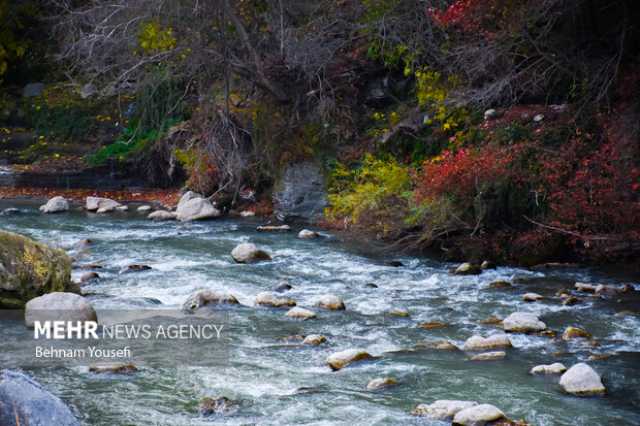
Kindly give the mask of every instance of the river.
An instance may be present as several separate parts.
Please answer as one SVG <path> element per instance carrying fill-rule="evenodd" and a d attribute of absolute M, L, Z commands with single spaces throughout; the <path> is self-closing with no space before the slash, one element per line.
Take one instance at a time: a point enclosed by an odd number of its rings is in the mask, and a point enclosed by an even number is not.
<path fill-rule="evenodd" d="M 474 400 L 497 406 L 512 419 L 525 419 L 533 425 L 548 426 L 640 425 L 640 319 L 636 294 L 620 301 L 579 295 L 583 303 L 564 307 L 555 293 L 560 288 L 572 288 L 575 281 L 619 284 L 631 283 L 640 291 L 640 283 L 630 278 L 616 278 L 585 268 L 536 271 L 502 266 L 475 276 L 453 276 L 448 271 L 452 264 L 351 245 L 330 234 L 315 240 L 298 240 L 295 233 L 257 233 L 258 219 L 225 219 L 200 223 L 151 222 L 135 212 L 96 216 L 79 210 L 60 215 L 41 215 L 34 203 L 1 200 L 0 208 L 19 207 L 22 213 L 0 217 L 0 228 L 26 235 L 66 249 L 85 238 L 94 241 L 80 262 L 102 264 L 101 279 L 84 287 L 97 310 L 180 307 L 190 294 L 199 289 L 224 289 L 234 293 L 243 306 L 226 308 L 231 322 L 235 324 L 227 360 L 218 367 L 143 368 L 130 376 L 96 375 L 76 367 L 24 367 L 49 390 L 66 401 L 85 425 L 294 425 L 430 425 L 442 425 L 409 415 L 418 403 L 430 403 L 438 399 Z M 497 328 L 478 322 L 492 315 L 502 318 L 518 310 L 538 313 L 546 324 L 560 334 L 568 325 L 580 326 L 594 335 L 600 345 L 533 335 L 512 334 L 513 347 L 502 361 L 472 362 L 464 352 L 409 350 L 419 342 L 446 338 L 460 346 L 472 334 L 490 335 Z M 608 393 L 605 397 L 581 398 L 561 393 L 557 376 L 531 376 L 528 372 L 534 365 L 561 362 L 568 367 L 584 360 L 603 376 Z M 318 312 L 318 319 L 302 322 L 285 317 L 286 310 L 253 307 L 253 298 L 261 291 L 270 290 L 284 280 L 294 287 L 285 295 Z M 240 408 L 230 416 L 208 419 L 198 416 L 198 400 L 206 396 L 223 395 L 240 402 Z M 332 372 L 324 362 L 332 352 L 355 347 L 362 348 L 381 358 Z M 234 264 L 229 253 L 240 242 L 252 242 L 272 253 L 273 261 L 249 265 Z M 315 297 L 329 292 L 343 297 L 347 311 L 330 312 L 312 306 Z M 320 347 L 282 343 L 287 335 L 323 334 L 329 340 Z M 377 392 L 366 391 L 366 384 L 375 377 L 393 376 L 400 385 Z M 120 275 L 120 269 L 132 263 L 148 264 L 152 270 Z M 3 338 L 22 334 L 22 324 L 1 324 Z M 440 321 L 449 324 L 445 329 L 427 330 L 415 327 L 419 322 Z M 534 291 L 545 296 L 543 302 L 523 303 L 522 293 Z M 499 279 L 516 283 L 512 289 L 488 289 L 490 283 Z M 386 315 L 392 308 L 407 308 L 410 318 Z M 587 361 L 592 354 L 615 353 L 612 357 L 597 361 Z M 387 260 L 400 260 L 404 267 L 387 266 Z M 9 360 L 12 354 L 4 350 L 1 359 Z"/>

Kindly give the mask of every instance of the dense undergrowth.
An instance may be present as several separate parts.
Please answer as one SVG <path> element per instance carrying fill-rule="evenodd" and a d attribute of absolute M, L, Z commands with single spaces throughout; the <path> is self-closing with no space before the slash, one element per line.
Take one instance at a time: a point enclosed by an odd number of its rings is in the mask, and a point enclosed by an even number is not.
<path fill-rule="evenodd" d="M 67 87 L 74 96 L 56 96 L 57 102 L 35 101 L 28 106 L 31 123 L 45 143 L 50 139 L 78 141 L 109 127 L 94 153 L 86 157 L 90 165 L 111 164 L 163 186 L 185 184 L 192 189 L 218 197 L 220 203 L 233 204 L 242 192 L 255 192 L 260 200 L 267 200 L 287 164 L 310 160 L 325 164 L 329 204 L 325 212 L 324 225 L 373 235 L 410 249 L 433 249 L 453 258 L 490 258 L 530 264 L 552 260 L 594 260 L 607 262 L 632 259 L 640 253 L 640 80 L 639 31 L 632 23 L 639 14 L 634 1 L 567 2 L 562 0 L 456 0 L 438 1 L 398 0 L 303 1 L 175 2 L 158 9 L 151 0 L 124 1 L 118 13 L 108 14 L 110 2 L 79 2 L 74 13 L 53 8 L 58 24 L 54 29 L 59 65 L 75 82 Z M 96 86 L 96 94 L 86 99 L 78 98 L 79 87 L 88 82 Z M 16 64 L 20 30 L 0 37 L 12 43 Z M 6 63 L 8 84 L 17 76 Z M 98 40 L 89 50 L 87 39 Z M 122 25 L 133 18 L 137 25 Z"/>

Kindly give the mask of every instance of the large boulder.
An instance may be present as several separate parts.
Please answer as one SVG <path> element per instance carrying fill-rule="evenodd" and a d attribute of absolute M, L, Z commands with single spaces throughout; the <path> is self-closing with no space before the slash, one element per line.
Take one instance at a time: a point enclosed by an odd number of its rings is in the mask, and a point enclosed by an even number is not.
<path fill-rule="evenodd" d="M 479 405 L 475 405 L 460 411 L 454 415 L 453 424 L 464 426 L 483 426 L 488 423 L 501 419 L 505 417 L 504 413 L 495 406 L 488 404 L 481 404 Z"/>
<path fill-rule="evenodd" d="M 95 212 L 100 213 L 106 213 L 114 211 L 119 207 L 123 206 L 116 201 L 111 199 L 98 197 L 86 197 L 86 203 L 85 207 L 87 211 Z"/>
<path fill-rule="evenodd" d="M 0 374 L 0 425 L 7 426 L 80 426 L 80 422 L 75 417 L 69 408 L 57 397 L 50 393 L 34 380 L 25 374 L 9 370 L 3 370 Z"/>
<path fill-rule="evenodd" d="M 55 292 L 31 299 L 25 306 L 25 322 L 28 327 L 33 327 L 36 321 L 80 321 L 82 322 L 89 321 L 97 322 L 97 315 L 91 304 L 83 297 L 73 293 L 59 292 Z"/>
<path fill-rule="evenodd" d="M 194 198 L 183 203 L 180 203 L 176 211 L 176 218 L 180 221 L 184 222 L 188 221 L 203 220 L 220 217 L 221 213 L 210 201 L 204 198 Z"/>
<path fill-rule="evenodd" d="M 602 383 L 600 375 L 585 363 L 578 363 L 565 372 L 561 377 L 559 383 L 565 392 L 576 395 L 581 396 L 600 395 L 605 393 L 605 388 Z"/>
<path fill-rule="evenodd" d="M 69 210 L 69 203 L 63 196 L 57 196 L 52 198 L 44 205 L 40 207 L 40 211 L 47 214 L 65 212 Z"/>
<path fill-rule="evenodd" d="M 274 209 L 277 217 L 282 220 L 289 218 L 299 218 L 305 220 L 312 220 L 321 216 L 323 211 L 327 204 L 327 197 L 325 179 L 321 167 L 315 163 L 311 162 L 303 162 L 290 165 L 286 168 L 281 178 L 277 181 L 273 197 Z"/>
<path fill-rule="evenodd" d="M 237 263 L 252 263 L 261 261 L 266 260 L 271 260 L 271 257 L 266 251 L 258 249 L 256 245 L 251 243 L 242 243 L 237 246 L 232 250 L 231 255 Z"/>
<path fill-rule="evenodd" d="M 463 350 L 468 351 L 480 351 L 489 349 L 504 348 L 508 348 L 512 346 L 512 344 L 509 338 L 506 334 L 495 334 L 485 338 L 478 335 L 474 335 L 466 340 L 463 346 Z"/>
<path fill-rule="evenodd" d="M 51 248 L 46 245 L 20 235 L 0 230 L 0 308 L 21 308 L 28 301 L 35 297 L 52 292 L 64 292 L 72 288 L 71 274 L 72 264 L 71 258 L 63 251 Z"/>
<path fill-rule="evenodd" d="M 369 353 L 364 350 L 360 349 L 349 349 L 340 352 L 334 353 L 328 357 L 326 361 L 333 371 L 339 370 L 353 363 L 363 360 L 371 359 L 373 358 Z"/>
<path fill-rule="evenodd" d="M 411 414 L 416 416 L 425 417 L 433 420 L 446 421 L 450 421 L 459 412 L 465 409 L 473 407 L 478 405 L 478 403 L 474 401 L 448 400 L 438 400 L 430 404 L 420 404 L 413 410 Z"/>
<path fill-rule="evenodd" d="M 201 194 L 191 191 L 186 191 L 181 197 L 176 208 L 177 209 L 178 209 L 183 206 L 188 202 L 194 199 L 200 199 L 204 198 Z"/>
<path fill-rule="evenodd" d="M 536 314 L 525 312 L 516 312 L 511 314 L 503 320 L 503 326 L 505 331 L 526 333 L 543 331 L 547 328 L 546 324 L 540 320 Z"/>

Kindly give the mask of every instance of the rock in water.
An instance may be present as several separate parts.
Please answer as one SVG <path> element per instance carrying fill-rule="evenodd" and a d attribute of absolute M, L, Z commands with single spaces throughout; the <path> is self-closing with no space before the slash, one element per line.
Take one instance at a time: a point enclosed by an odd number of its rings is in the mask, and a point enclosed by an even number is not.
<path fill-rule="evenodd" d="M 176 218 L 180 221 L 185 222 L 189 221 L 202 220 L 220 217 L 221 213 L 209 200 L 202 198 L 195 198 L 186 202 L 180 203 L 176 211 Z"/>
<path fill-rule="evenodd" d="M 0 426 L 80 426 L 79 422 L 68 407 L 57 397 L 48 392 L 39 384 L 25 374 L 4 369 L 0 374 Z"/>
<path fill-rule="evenodd" d="M 547 328 L 545 323 L 540 320 L 536 314 L 524 312 L 516 312 L 511 314 L 503 320 L 503 326 L 505 331 L 516 332 L 523 332 L 523 333 L 544 331 Z"/>
<path fill-rule="evenodd" d="M 481 267 L 477 265 L 470 263 L 467 262 L 460 265 L 454 270 L 454 274 L 457 275 L 477 275 L 481 273 L 482 271 Z"/>
<path fill-rule="evenodd" d="M 293 299 L 287 298 L 278 298 L 273 294 L 269 292 L 260 292 L 256 297 L 255 304 L 263 306 L 267 306 L 279 308 L 286 307 L 292 307 L 296 305 L 296 303 Z"/>
<path fill-rule="evenodd" d="M 319 237 L 320 235 L 319 233 L 305 229 L 302 229 L 298 234 L 298 238 L 303 239 L 314 239 Z"/>
<path fill-rule="evenodd" d="M 478 405 L 478 403 L 474 401 L 446 400 L 438 400 L 430 404 L 420 404 L 410 413 L 415 416 L 426 417 L 433 420 L 448 421 L 452 420 L 457 413 L 465 409 Z"/>
<path fill-rule="evenodd" d="M 277 225 L 279 226 L 271 225 L 267 225 L 259 226 L 255 229 L 259 232 L 287 232 L 291 230 L 291 226 L 284 224 L 286 225 Z"/>
<path fill-rule="evenodd" d="M 0 231 L 0 308 L 4 306 L 11 308 L 21 307 L 27 302 L 33 298 L 47 293 L 68 291 L 72 287 L 71 274 L 72 262 L 70 257 L 62 250 L 54 249 L 23 236 L 5 231 Z"/>
<path fill-rule="evenodd" d="M 559 383 L 565 392 L 580 396 L 601 395 L 605 393 L 605 388 L 598 373 L 585 363 L 580 363 L 573 366 L 562 375 Z"/>
<path fill-rule="evenodd" d="M 258 249 L 256 245 L 251 243 L 242 243 L 234 248 L 231 254 L 234 260 L 238 263 L 252 263 L 267 260 L 271 260 L 271 256 L 266 252 L 262 250 Z"/>
<path fill-rule="evenodd" d="M 41 322 L 57 320 L 62 321 L 90 321 L 97 322 L 97 315 L 91 304 L 83 297 L 73 293 L 55 292 L 31 299 L 25 306 L 25 322 L 28 327 L 33 327 L 36 320 Z"/>
<path fill-rule="evenodd" d="M 305 320 L 315 318 L 316 316 L 315 312 L 314 312 L 310 310 L 299 307 L 295 307 L 291 309 L 286 313 L 286 316 L 291 318 Z"/>
<path fill-rule="evenodd" d="M 312 162 L 302 162 L 287 166 L 281 178 L 276 182 L 273 200 L 276 216 L 280 219 L 284 219 L 292 217 L 307 220 L 312 220 L 317 218 L 322 215 L 323 211 L 327 204 L 327 198 L 324 175 L 320 166 Z"/>
<path fill-rule="evenodd" d="M 542 295 L 535 293 L 525 293 L 523 296 L 523 300 L 526 302 L 536 302 L 542 300 L 544 297 Z"/>
<path fill-rule="evenodd" d="M 464 426 L 483 426 L 487 423 L 501 419 L 505 417 L 504 413 L 495 406 L 488 404 L 481 404 L 479 405 L 475 405 L 460 411 L 454 415 L 453 424 Z"/>
<path fill-rule="evenodd" d="M 113 363 L 109 364 L 98 364 L 89 366 L 89 371 L 93 373 L 100 374 L 131 374 L 137 372 L 138 368 L 134 364 L 130 363 Z"/>
<path fill-rule="evenodd" d="M 376 378 L 371 380 L 367 385 L 367 390 L 378 390 L 394 386 L 398 384 L 397 380 L 391 377 L 384 377 L 380 378 Z"/>
<path fill-rule="evenodd" d="M 85 207 L 87 211 L 94 211 L 98 213 L 105 213 L 114 211 L 117 208 L 121 206 L 121 204 L 111 199 L 98 197 L 86 197 L 86 205 Z"/>
<path fill-rule="evenodd" d="M 486 352 L 475 355 L 474 355 L 469 359 L 472 361 L 485 361 L 500 360 L 505 358 L 506 356 L 506 352 L 502 351 L 495 351 L 491 352 Z"/>
<path fill-rule="evenodd" d="M 325 309 L 332 310 L 345 310 L 345 305 L 342 299 L 335 295 L 330 294 L 326 294 L 319 297 L 317 302 L 317 306 Z"/>
<path fill-rule="evenodd" d="M 163 221 L 176 220 L 178 215 L 174 212 L 159 210 L 157 211 L 153 212 L 148 215 L 147 218 L 156 221 Z"/>
<path fill-rule="evenodd" d="M 508 348 L 512 346 L 512 344 L 509 338 L 506 334 L 495 334 L 485 338 L 481 336 L 475 335 L 471 337 L 466 340 L 463 346 L 463 350 L 468 351 L 475 351 L 491 349 L 502 348 Z"/>
<path fill-rule="evenodd" d="M 363 360 L 372 359 L 373 357 L 367 352 L 361 349 L 349 349 L 344 351 L 338 352 L 331 355 L 327 358 L 327 364 L 335 371 L 339 370 L 355 362 Z"/>
<path fill-rule="evenodd" d="M 304 344 L 317 346 L 323 343 L 327 340 L 325 336 L 315 334 L 313 335 L 309 335 L 304 338 L 303 343 Z"/>
<path fill-rule="evenodd" d="M 44 205 L 40 207 L 40 211 L 47 214 L 65 212 L 69 210 L 69 203 L 63 196 L 57 196 L 52 198 Z"/>
<path fill-rule="evenodd" d="M 152 209 L 152 207 L 148 205 L 141 205 L 143 206 L 139 206 L 136 210 L 139 212 L 143 213 L 150 212 Z"/>
<path fill-rule="evenodd" d="M 549 375 L 554 374 L 559 374 L 564 373 L 567 369 L 563 364 L 559 363 L 555 363 L 548 365 L 539 365 L 534 367 L 530 370 L 530 374 L 534 375 L 541 374 Z"/>
<path fill-rule="evenodd" d="M 187 299 L 183 305 L 183 310 L 189 312 L 194 312 L 203 307 L 210 305 L 217 305 L 224 304 L 235 305 L 239 304 L 238 300 L 232 294 L 221 291 L 211 290 L 202 290 L 193 294 Z"/>
<path fill-rule="evenodd" d="M 570 326 L 568 327 L 567 327 L 563 333 L 562 338 L 565 341 L 578 338 L 590 338 L 593 336 L 585 330 L 577 327 Z"/>
<path fill-rule="evenodd" d="M 199 410 L 201 415 L 206 416 L 210 416 L 215 414 L 222 415 L 227 415 L 237 410 L 237 404 L 233 401 L 228 398 L 223 396 L 223 397 L 210 398 L 210 397 L 203 398 L 200 403 Z"/>

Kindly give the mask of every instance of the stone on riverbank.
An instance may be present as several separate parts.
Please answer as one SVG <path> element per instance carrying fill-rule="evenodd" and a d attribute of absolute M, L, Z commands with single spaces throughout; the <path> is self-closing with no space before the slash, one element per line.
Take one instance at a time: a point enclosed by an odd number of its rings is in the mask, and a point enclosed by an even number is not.
<path fill-rule="evenodd" d="M 488 423 L 501 419 L 505 417 L 504 413 L 496 407 L 489 404 L 482 404 L 476 405 L 464 409 L 456 413 L 453 420 L 453 424 L 463 426 L 483 426 Z"/>
<path fill-rule="evenodd" d="M 565 392 L 575 395 L 580 396 L 601 395 L 605 393 L 605 388 L 598 373 L 585 363 L 578 363 L 565 372 L 561 377 L 559 383 Z"/>
<path fill-rule="evenodd" d="M 336 371 L 356 362 L 373 358 L 369 353 L 361 349 L 349 349 L 343 351 L 334 353 L 327 358 L 326 362 L 330 366 L 332 370 Z"/>
<path fill-rule="evenodd" d="M 187 312 L 194 312 L 203 307 L 210 305 L 235 305 L 239 304 L 238 300 L 231 294 L 223 291 L 215 290 L 202 290 L 193 294 L 187 299 L 183 305 L 183 310 Z"/>
<path fill-rule="evenodd" d="M 68 211 L 70 207 L 68 202 L 63 196 L 57 196 L 50 199 L 47 203 L 40 207 L 40 210 L 42 213 L 49 214 L 59 213 Z"/>
<path fill-rule="evenodd" d="M 291 318 L 305 320 L 312 319 L 316 317 L 316 315 L 313 311 L 299 307 L 295 307 L 291 309 L 286 313 L 286 316 Z"/>
<path fill-rule="evenodd" d="M 3 370 L 0 374 L 0 424 L 4 426 L 48 426 L 52 425 L 59 426 L 80 426 L 80 422 L 75 417 L 70 409 L 57 397 L 47 391 L 38 383 L 30 377 L 23 373 L 7 370 Z"/>
<path fill-rule="evenodd" d="M 457 413 L 461 411 L 478 405 L 478 403 L 474 401 L 448 400 L 438 400 L 430 404 L 420 404 L 410 413 L 415 416 L 424 417 L 434 420 L 447 421 L 452 420 Z"/>
<path fill-rule="evenodd" d="M 0 307 L 16 308 L 16 303 L 23 305 L 31 299 L 46 293 L 68 291 L 72 286 L 71 276 L 72 260 L 64 251 L 52 248 L 21 235 L 8 232 L 0 231 Z"/>
<path fill-rule="evenodd" d="M 379 390 L 387 388 L 398 385 L 398 381 L 391 377 L 382 377 L 373 379 L 367 384 L 366 389 L 372 391 Z"/>
<path fill-rule="evenodd" d="M 181 197 L 176 208 L 176 210 L 183 206 L 188 202 L 194 199 L 200 199 L 204 198 L 201 194 L 191 191 L 186 191 Z"/>
<path fill-rule="evenodd" d="M 296 302 L 292 299 L 288 298 L 278 298 L 273 294 L 269 292 L 260 292 L 256 297 L 255 301 L 256 305 L 273 307 L 278 308 L 287 307 L 291 307 L 296 306 Z"/>
<path fill-rule="evenodd" d="M 506 334 L 495 334 L 485 338 L 478 335 L 474 335 L 466 340 L 463 346 L 463 351 L 478 351 L 490 349 L 505 348 L 509 348 L 513 346 L 509 338 Z"/>
<path fill-rule="evenodd" d="M 193 221 L 210 219 L 219 217 L 223 214 L 207 199 L 203 198 L 194 198 L 184 202 L 181 201 L 176 211 L 176 219 L 182 222 L 186 222 Z"/>
<path fill-rule="evenodd" d="M 147 217 L 148 219 L 156 221 L 166 221 L 175 220 L 177 219 L 177 215 L 175 212 L 171 212 L 162 210 L 158 210 L 149 214 Z"/>
<path fill-rule="evenodd" d="M 556 374 L 560 374 L 564 373 L 567 369 L 562 363 L 554 363 L 547 365 L 539 365 L 534 367 L 530 370 L 530 374 L 535 375 L 540 374 L 549 375 Z"/>
<path fill-rule="evenodd" d="M 503 320 L 503 326 L 505 331 L 512 332 L 521 332 L 525 333 L 542 331 L 547 328 L 545 323 L 540 320 L 536 314 L 525 312 L 516 312 L 511 314 Z"/>
<path fill-rule="evenodd" d="M 319 297 L 316 303 L 316 306 L 329 310 L 345 310 L 346 308 L 344 303 L 342 299 L 335 295 L 330 294 L 326 294 Z"/>
<path fill-rule="evenodd" d="M 97 315 L 91 304 L 83 297 L 73 293 L 55 292 L 31 299 L 25 306 L 25 322 L 27 327 L 34 327 L 34 323 L 38 321 L 42 322 L 47 321 L 66 321 L 97 322 Z"/>
<path fill-rule="evenodd" d="M 320 234 L 314 231 L 303 229 L 298 234 L 298 238 L 301 239 L 313 239 L 317 238 L 321 235 Z"/>
<path fill-rule="evenodd" d="M 255 262 L 271 260 L 271 257 L 266 251 L 258 249 L 256 245 L 251 243 L 242 243 L 237 246 L 232 250 L 231 255 L 237 263 L 253 263 Z"/>

